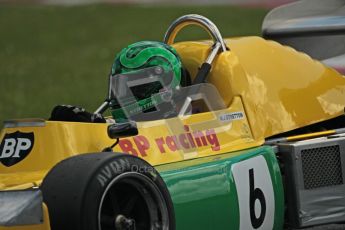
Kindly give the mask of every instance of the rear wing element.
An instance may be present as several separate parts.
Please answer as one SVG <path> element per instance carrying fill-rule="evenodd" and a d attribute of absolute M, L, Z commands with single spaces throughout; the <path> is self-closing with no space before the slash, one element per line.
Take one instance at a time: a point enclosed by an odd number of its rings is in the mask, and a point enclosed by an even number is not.
<path fill-rule="evenodd" d="M 314 58 L 322 61 L 326 60 L 325 64 L 337 69 L 341 72 L 345 69 L 345 64 L 338 63 L 345 63 L 343 56 L 345 53 L 345 0 L 303 0 L 273 9 L 265 18 L 262 27 L 262 33 L 264 38 L 275 40 L 282 44 L 290 46 L 309 55 Z"/>

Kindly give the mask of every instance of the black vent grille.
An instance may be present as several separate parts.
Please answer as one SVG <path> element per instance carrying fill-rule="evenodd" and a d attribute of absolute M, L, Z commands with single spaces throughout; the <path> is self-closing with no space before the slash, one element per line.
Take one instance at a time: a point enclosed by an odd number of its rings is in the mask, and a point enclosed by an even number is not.
<path fill-rule="evenodd" d="M 340 153 L 340 149 L 338 145 L 330 146 L 309 149 L 305 149 L 301 151 L 302 162 L 302 166 L 304 181 L 304 185 L 305 189 L 311 189 L 330 186 L 343 184 L 343 178 L 342 173 Z"/>

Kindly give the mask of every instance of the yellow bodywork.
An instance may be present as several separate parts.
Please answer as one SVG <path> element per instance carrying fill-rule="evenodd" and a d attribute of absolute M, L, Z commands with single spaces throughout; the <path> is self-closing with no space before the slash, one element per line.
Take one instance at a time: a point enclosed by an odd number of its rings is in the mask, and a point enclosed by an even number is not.
<path fill-rule="evenodd" d="M 165 120 L 146 122 L 138 122 L 139 135 L 134 137 L 126 138 L 121 139 L 119 144 L 114 149 L 115 152 L 126 152 L 141 157 L 154 165 L 164 164 L 192 158 L 201 157 L 229 152 L 261 145 L 264 140 L 254 140 L 251 133 L 249 125 L 246 118 L 232 122 L 219 122 L 219 116 L 233 112 L 244 111 L 243 105 L 239 97 L 235 97 L 231 105 L 228 109 L 215 112 L 216 113 L 205 113 L 193 115 L 181 118 L 173 118 Z M 58 162 L 71 156 L 83 153 L 100 152 L 115 142 L 107 136 L 107 124 L 80 123 L 74 122 L 63 122 L 47 121 L 45 127 L 31 127 L 13 128 L 5 129 L 3 133 L 12 133 L 19 130 L 25 133 L 34 132 L 35 136 L 35 141 L 34 146 L 30 154 L 22 161 L 10 167 L 6 167 L 0 164 L 0 178 L 2 189 L 15 188 L 20 184 L 27 184 L 28 188 L 35 184 L 39 184 L 44 175 Z M 173 141 L 174 137 L 183 140 L 188 148 L 175 149 Z M 196 132 L 192 128 L 197 126 L 201 128 Z M 195 148 L 192 146 L 190 138 L 194 140 Z M 169 127 L 173 124 L 174 133 Z"/>
<path fill-rule="evenodd" d="M 243 37 L 245 38 L 226 39 L 226 44 L 230 51 L 221 53 L 213 64 L 213 68 L 208 78 L 209 82 L 215 85 L 225 102 L 229 107 L 235 95 L 241 97 L 254 137 L 258 140 L 280 133 L 335 117 L 344 113 L 345 97 L 345 78 L 334 70 L 325 66 L 321 63 L 312 59 L 307 55 L 273 41 L 267 41 L 259 37 Z M 184 63 L 194 77 L 201 62 L 207 58 L 210 42 L 185 42 L 174 45 L 181 55 Z"/>
<path fill-rule="evenodd" d="M 208 82 L 214 85 L 218 90 L 226 105 L 227 109 L 214 112 L 209 112 L 164 120 L 138 122 L 139 135 L 135 137 L 125 138 L 114 148 L 114 152 L 126 152 L 143 158 L 153 165 L 157 165 L 230 152 L 262 145 L 267 137 L 324 120 L 330 119 L 343 114 L 345 102 L 345 80 L 343 76 L 306 55 L 272 41 L 266 41 L 258 37 L 247 37 L 243 38 L 226 39 L 227 46 L 230 50 L 222 53 L 216 58 L 208 78 Z M 23 132 L 34 132 L 35 138 L 34 146 L 30 154 L 22 161 L 10 167 L 6 167 L 0 164 L 0 190 L 26 188 L 39 185 L 46 174 L 57 162 L 74 155 L 93 152 L 99 152 L 111 145 L 114 141 L 107 136 L 107 124 L 100 124 L 46 121 L 45 127 L 31 127 L 9 128 L 3 129 L 0 135 L 1 141 L 6 133 Z M 208 40 L 204 42 L 188 42 L 178 43 L 174 45 L 181 57 L 184 65 L 189 71 L 191 76 L 195 76 L 199 67 L 207 57 L 211 44 Z M 221 121 L 220 117 L 233 113 L 241 113 L 245 115 L 238 119 Z M 176 147 L 176 138 L 184 142 L 184 147 Z M 41 229 L 36 227 L 19 229 Z"/>

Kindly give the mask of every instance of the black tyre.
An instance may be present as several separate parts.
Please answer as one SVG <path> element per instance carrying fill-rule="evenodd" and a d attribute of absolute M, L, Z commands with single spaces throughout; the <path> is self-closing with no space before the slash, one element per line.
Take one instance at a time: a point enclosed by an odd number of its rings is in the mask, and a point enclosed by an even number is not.
<path fill-rule="evenodd" d="M 109 153 L 94 153 L 79 155 L 65 160 L 57 164 L 48 174 L 44 179 L 41 186 L 44 201 L 48 206 L 52 230 L 120 230 L 129 229 L 144 230 L 148 229 L 167 230 L 171 230 L 175 229 L 175 225 L 173 205 L 168 191 L 164 182 L 157 171 L 145 161 L 136 157 L 127 154 Z"/>

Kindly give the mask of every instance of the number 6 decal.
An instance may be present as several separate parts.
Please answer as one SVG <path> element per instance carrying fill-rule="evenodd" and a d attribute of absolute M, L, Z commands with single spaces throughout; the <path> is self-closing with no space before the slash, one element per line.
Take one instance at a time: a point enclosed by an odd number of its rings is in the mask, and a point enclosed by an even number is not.
<path fill-rule="evenodd" d="M 255 230 L 253 229 L 268 230 L 273 229 L 274 221 L 275 203 L 273 187 L 269 170 L 265 158 L 262 156 L 258 156 L 253 158 L 237 163 L 232 166 L 232 173 L 234 177 L 238 197 L 239 209 L 239 229 L 244 230 Z"/>

